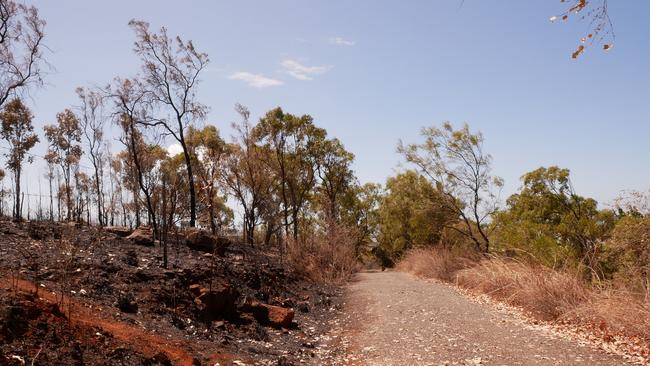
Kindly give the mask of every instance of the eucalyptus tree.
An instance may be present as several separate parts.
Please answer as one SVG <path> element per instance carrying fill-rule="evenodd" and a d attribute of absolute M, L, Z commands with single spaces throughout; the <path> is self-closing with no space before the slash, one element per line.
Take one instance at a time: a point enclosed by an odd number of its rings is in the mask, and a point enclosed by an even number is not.
<path fill-rule="evenodd" d="M 15 186 L 15 200 L 13 216 L 17 220 L 21 218 L 21 179 L 22 165 L 25 160 L 30 164 L 33 160 L 33 156 L 28 155 L 28 151 L 33 148 L 39 140 L 32 123 L 33 116 L 30 110 L 24 105 L 20 99 L 16 98 L 5 104 L 4 110 L 0 114 L 0 120 L 2 124 L 0 135 L 9 144 L 9 149 L 5 156 L 7 160 L 5 165 L 13 174 Z"/>
<path fill-rule="evenodd" d="M 132 20 L 129 24 L 136 34 L 136 40 L 134 44 L 134 51 L 140 57 L 142 64 L 142 84 L 146 91 L 147 99 L 153 110 L 159 112 L 147 120 L 139 121 L 143 125 L 162 128 L 165 133 L 173 137 L 182 147 L 189 187 L 190 211 L 190 226 L 194 227 L 196 223 L 197 212 L 195 180 L 192 157 L 186 141 L 186 130 L 194 123 L 204 119 L 207 112 L 207 107 L 197 101 L 196 93 L 200 74 L 205 68 L 209 61 L 207 54 L 198 51 L 190 40 L 186 42 L 177 36 L 174 40 L 168 36 L 166 28 L 162 27 L 158 33 L 150 31 L 149 24 L 143 21 Z"/>
<path fill-rule="evenodd" d="M 99 91 L 91 90 L 84 88 L 77 88 L 76 91 L 81 103 L 78 109 L 80 114 L 80 124 L 83 134 L 85 142 L 86 150 L 92 164 L 94 172 L 94 188 L 97 201 L 97 214 L 99 225 L 103 227 L 106 223 L 103 188 L 105 160 L 106 148 L 105 150 L 104 127 L 107 117 L 104 111 L 104 97 Z"/>
<path fill-rule="evenodd" d="M 346 150 L 343 145 L 337 138 L 324 140 L 320 145 L 318 153 L 319 162 L 317 168 L 317 173 L 320 179 L 319 191 L 326 197 L 326 205 L 325 209 L 328 219 L 336 221 L 339 219 L 339 208 L 341 196 L 349 189 L 354 182 L 355 177 L 351 165 L 354 159 L 354 155 Z"/>
<path fill-rule="evenodd" d="M 291 226 L 294 240 L 299 238 L 300 216 L 309 200 L 317 181 L 317 174 L 319 161 L 318 148 L 323 142 L 326 136 L 325 130 L 315 126 L 312 117 L 308 115 L 297 116 L 286 113 L 279 107 L 270 111 L 259 121 L 253 132 L 256 139 L 270 152 L 267 163 L 274 173 L 279 182 L 285 232 L 288 237 Z"/>
<path fill-rule="evenodd" d="M 148 145 L 145 140 L 142 132 L 138 127 L 141 122 L 149 121 L 150 111 L 146 98 L 147 92 L 141 82 L 137 79 L 121 79 L 117 78 L 114 83 L 113 89 L 108 92 L 114 101 L 114 110 L 115 123 L 121 128 L 121 134 L 118 139 L 126 147 L 126 151 L 122 157 L 123 170 L 131 173 L 129 181 L 134 195 L 134 202 L 136 210 L 136 225 L 141 224 L 138 209 L 140 195 L 138 189 L 144 194 L 147 212 L 154 229 L 154 235 L 157 235 L 157 217 L 153 199 L 153 188 L 144 175 L 147 173 L 146 150 Z"/>
<path fill-rule="evenodd" d="M 428 178 L 435 188 L 446 197 L 445 201 L 446 207 L 458 215 L 464 225 L 464 230 L 454 225 L 448 227 L 457 231 L 473 242 L 477 250 L 488 252 L 490 248 L 490 241 L 486 227 L 491 217 L 498 209 L 499 193 L 503 183 L 502 179 L 491 174 L 491 156 L 483 151 L 483 136 L 480 132 L 472 133 L 466 123 L 462 128 L 455 130 L 449 122 L 444 122 L 441 128 L 435 126 L 423 128 L 421 134 L 424 139 L 423 143 L 406 145 L 399 141 L 398 150 L 408 162 L 417 166 L 422 174 Z"/>
<path fill-rule="evenodd" d="M 57 123 L 52 125 L 46 125 L 44 128 L 46 137 L 49 143 L 48 155 L 53 163 L 59 166 L 63 175 L 64 181 L 64 186 L 67 209 L 66 215 L 67 221 L 72 218 L 73 207 L 71 181 L 74 168 L 78 166 L 81 157 L 83 153 L 80 145 L 81 141 L 81 133 L 79 119 L 72 110 L 67 109 L 62 112 L 58 113 L 56 117 Z"/>
<path fill-rule="evenodd" d="M 261 218 L 264 209 L 269 207 L 265 204 L 271 197 L 276 181 L 273 173 L 265 162 L 268 156 L 268 150 L 257 144 L 249 118 L 251 113 L 244 107 L 238 104 L 236 108 L 241 117 L 241 123 L 232 125 L 238 134 L 234 143 L 230 144 L 228 153 L 225 157 L 223 174 L 222 179 L 228 190 L 241 206 L 243 210 L 244 241 L 250 244 L 254 244 L 254 235 L 255 229 Z"/>
<path fill-rule="evenodd" d="M 223 224 L 222 215 L 226 208 L 221 179 L 225 157 L 228 151 L 225 141 L 220 137 L 218 129 L 214 126 L 207 126 L 202 129 L 198 129 L 190 127 L 187 134 L 186 139 L 189 148 L 195 165 L 195 172 L 198 182 L 198 195 L 200 207 L 199 211 L 205 213 L 197 218 L 203 223 L 207 223 L 213 233 L 216 234 Z"/>

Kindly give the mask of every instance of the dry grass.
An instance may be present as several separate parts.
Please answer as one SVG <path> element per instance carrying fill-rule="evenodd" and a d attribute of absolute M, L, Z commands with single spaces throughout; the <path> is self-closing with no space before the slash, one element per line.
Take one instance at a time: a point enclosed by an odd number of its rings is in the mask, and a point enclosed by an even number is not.
<path fill-rule="evenodd" d="M 572 322 L 583 324 L 595 325 L 608 336 L 612 334 L 621 334 L 638 337 L 650 343 L 650 299 L 644 298 L 624 290 L 602 289 L 594 292 L 590 299 L 563 315 L 563 318 Z"/>
<path fill-rule="evenodd" d="M 449 282 L 454 282 L 457 271 L 473 266 L 476 261 L 469 256 L 443 249 L 419 248 L 408 251 L 396 265 L 396 269 L 400 271 L 412 273 L 420 277 L 427 278 L 434 278 Z"/>
<path fill-rule="evenodd" d="M 559 320 L 597 330 L 606 338 L 614 334 L 642 338 L 646 343 L 650 342 L 650 299 L 640 294 L 632 293 L 623 289 L 601 288 L 589 285 L 577 274 L 567 271 L 555 270 L 539 265 L 521 262 L 506 258 L 496 257 L 485 258 L 481 260 L 470 259 L 466 256 L 458 256 L 444 249 L 417 249 L 406 254 L 397 266 L 398 270 L 410 272 L 425 278 L 434 278 L 453 283 L 476 292 L 486 294 L 495 299 L 524 309 L 538 319 L 554 321 Z"/>
<path fill-rule="evenodd" d="M 482 261 L 473 267 L 457 272 L 456 283 L 462 287 L 487 294 L 496 299 L 512 305 L 521 307 L 531 312 L 537 317 L 544 320 L 554 320 L 590 299 L 591 293 L 578 276 L 565 272 L 556 271 L 539 265 L 532 265 L 496 257 Z"/>
<path fill-rule="evenodd" d="M 295 271 L 316 282 L 340 284 L 349 280 L 352 275 L 360 269 L 360 265 L 356 258 L 354 248 L 354 231 L 339 225 L 330 225 L 326 234 L 313 236 L 305 240 L 288 242 L 288 259 Z"/>

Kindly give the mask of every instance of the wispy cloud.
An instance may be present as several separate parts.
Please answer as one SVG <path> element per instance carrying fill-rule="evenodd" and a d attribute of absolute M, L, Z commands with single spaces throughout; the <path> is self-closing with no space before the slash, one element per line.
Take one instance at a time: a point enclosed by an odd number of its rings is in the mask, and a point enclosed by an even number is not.
<path fill-rule="evenodd" d="M 345 46 L 353 46 L 357 43 L 356 42 L 351 40 L 345 39 L 341 37 L 333 37 L 329 39 L 329 43 L 336 45 Z"/>
<path fill-rule="evenodd" d="M 283 81 L 266 77 L 260 74 L 256 74 L 248 72 L 241 71 L 230 75 L 229 79 L 242 81 L 253 87 L 260 89 L 275 86 L 283 85 Z"/>
<path fill-rule="evenodd" d="M 313 80 L 314 75 L 322 74 L 330 70 L 332 66 L 308 66 L 304 65 L 297 61 L 291 59 L 287 59 L 281 62 L 285 72 L 297 79 L 306 81 Z"/>

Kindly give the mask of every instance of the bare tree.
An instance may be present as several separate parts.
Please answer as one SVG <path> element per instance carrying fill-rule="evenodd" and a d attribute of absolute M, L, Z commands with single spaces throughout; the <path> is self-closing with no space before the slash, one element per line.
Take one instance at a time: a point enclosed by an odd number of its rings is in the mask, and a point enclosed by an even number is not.
<path fill-rule="evenodd" d="M 86 149 L 94 170 L 94 181 L 95 195 L 97 199 L 97 212 L 99 225 L 103 226 L 107 223 L 104 214 L 104 205 L 103 180 L 105 161 L 104 156 L 104 127 L 106 119 L 103 108 L 104 104 L 103 97 L 99 92 L 82 88 L 77 88 L 76 91 L 81 103 L 79 108 L 81 129 L 83 133 L 85 140 Z"/>
<path fill-rule="evenodd" d="M 161 127 L 167 134 L 172 136 L 182 147 L 188 177 L 190 200 L 190 226 L 194 227 L 196 223 L 196 194 L 191 153 L 185 140 L 186 129 L 193 123 L 204 118 L 208 108 L 196 100 L 196 90 L 200 74 L 206 66 L 209 60 L 207 54 L 197 51 L 191 41 L 186 42 L 177 36 L 173 41 L 167 34 L 167 30 L 163 27 L 158 33 L 150 32 L 148 22 L 132 20 L 129 24 L 136 34 L 136 39 L 134 50 L 141 59 L 143 74 L 143 84 L 147 91 L 148 100 L 156 107 L 161 107 L 160 116 L 139 123 L 152 127 Z"/>
<path fill-rule="evenodd" d="M 0 0 L 0 108 L 11 97 L 30 85 L 42 85 L 42 66 L 45 62 L 43 56 L 43 45 L 45 21 L 40 18 L 38 11 L 34 6 L 23 5 L 11 0 Z"/>

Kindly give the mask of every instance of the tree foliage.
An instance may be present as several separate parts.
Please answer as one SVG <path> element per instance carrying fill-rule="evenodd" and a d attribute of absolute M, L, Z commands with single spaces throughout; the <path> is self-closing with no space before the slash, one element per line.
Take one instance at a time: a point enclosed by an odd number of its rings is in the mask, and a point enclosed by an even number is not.
<path fill-rule="evenodd" d="M 542 167 L 526 174 L 522 178 L 523 185 L 520 191 L 507 199 L 507 209 L 499 212 L 495 217 L 494 225 L 497 229 L 495 236 L 501 248 L 515 249 L 527 254 L 548 265 L 556 265 L 562 262 L 578 262 L 596 269 L 596 259 L 601 249 L 601 244 L 615 224 L 615 216 L 611 210 L 599 210 L 595 200 L 579 196 L 575 191 L 571 183 L 569 170 L 553 167 Z"/>
<path fill-rule="evenodd" d="M 66 216 L 68 220 L 72 219 L 73 204 L 72 199 L 72 187 L 73 169 L 77 167 L 83 152 L 80 145 L 81 139 L 81 133 L 79 119 L 72 110 L 67 109 L 62 112 L 58 113 L 56 117 L 56 124 L 48 125 L 44 127 L 46 137 L 49 143 L 48 155 L 52 162 L 60 167 L 64 178 L 64 187 L 67 206 Z"/>
<path fill-rule="evenodd" d="M 379 218 L 381 222 L 378 241 L 384 253 L 388 254 L 392 259 L 397 259 L 405 251 L 414 247 L 431 246 L 438 244 L 443 230 L 457 221 L 457 213 L 446 203 L 447 197 L 433 185 L 423 176 L 414 171 L 407 171 L 387 179 L 385 193 L 380 202 L 379 211 Z"/>
<path fill-rule="evenodd" d="M 33 148 L 39 140 L 32 123 L 33 116 L 30 110 L 24 105 L 20 99 L 16 98 L 5 105 L 4 109 L 0 114 L 0 120 L 2 124 L 0 135 L 9 145 L 9 151 L 5 154 L 6 160 L 6 167 L 13 173 L 15 185 L 15 194 L 14 219 L 21 219 L 21 178 L 22 166 L 26 156 L 29 164 L 34 160 L 31 155 L 28 156 L 28 151 Z"/>
<path fill-rule="evenodd" d="M 624 284 L 628 288 L 641 293 L 647 297 L 650 293 L 650 216 L 646 216 L 640 217 L 625 216 L 616 226 L 612 232 L 611 238 L 606 242 L 605 265 L 617 282 Z"/>

